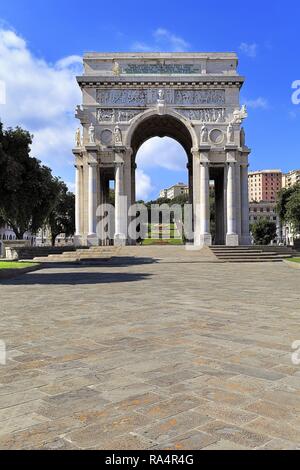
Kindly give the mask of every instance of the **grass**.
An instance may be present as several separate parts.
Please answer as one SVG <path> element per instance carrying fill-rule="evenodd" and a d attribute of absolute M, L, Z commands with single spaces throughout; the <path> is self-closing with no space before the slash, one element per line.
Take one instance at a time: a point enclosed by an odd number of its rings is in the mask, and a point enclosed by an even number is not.
<path fill-rule="evenodd" d="M 31 267 L 39 265 L 37 264 L 39 263 L 23 262 L 14 262 L 0 261 L 0 270 L 5 269 L 19 269 Z"/>
<path fill-rule="evenodd" d="M 181 239 L 177 239 L 173 238 L 174 239 L 147 239 L 143 240 L 142 245 L 183 245 L 183 241 Z"/>
<path fill-rule="evenodd" d="M 297 258 L 290 258 L 289 261 L 296 262 L 296 263 L 300 263 L 300 258 L 299 257 Z"/>

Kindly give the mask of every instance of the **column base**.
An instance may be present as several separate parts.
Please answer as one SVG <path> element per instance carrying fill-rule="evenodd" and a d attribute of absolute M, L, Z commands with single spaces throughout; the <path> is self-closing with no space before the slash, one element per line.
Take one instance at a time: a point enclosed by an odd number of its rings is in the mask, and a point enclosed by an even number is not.
<path fill-rule="evenodd" d="M 200 248 L 204 246 L 211 246 L 212 244 L 212 238 L 211 234 L 207 233 L 205 234 L 201 234 L 197 236 L 195 236 L 194 245 L 195 246 L 200 247 Z"/>
<path fill-rule="evenodd" d="M 250 235 L 242 235 L 240 241 L 240 245 L 247 246 L 251 245 L 251 240 Z"/>
<path fill-rule="evenodd" d="M 231 233 L 226 235 L 226 246 L 239 246 L 239 238 L 238 234 Z"/>
<path fill-rule="evenodd" d="M 83 245 L 82 238 L 82 236 L 80 235 L 74 235 L 74 245 L 75 247 L 79 247 Z"/>
<path fill-rule="evenodd" d="M 114 246 L 125 246 L 126 244 L 126 240 L 127 242 L 125 234 L 115 234 L 114 239 Z"/>
<path fill-rule="evenodd" d="M 90 246 L 98 246 L 99 244 L 98 238 L 96 234 L 89 234 L 87 237 L 87 245 Z"/>

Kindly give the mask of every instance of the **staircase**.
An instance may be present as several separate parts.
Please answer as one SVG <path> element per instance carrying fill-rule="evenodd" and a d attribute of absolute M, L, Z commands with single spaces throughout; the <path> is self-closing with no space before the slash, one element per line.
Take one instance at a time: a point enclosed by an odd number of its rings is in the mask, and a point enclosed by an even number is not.
<path fill-rule="evenodd" d="M 117 254 L 120 248 L 112 246 L 93 246 L 95 247 L 77 249 L 72 252 L 66 251 L 60 254 L 51 254 L 47 256 L 39 256 L 34 258 L 33 261 L 37 262 L 48 263 L 67 263 L 92 264 L 96 264 L 100 262 L 107 261 Z"/>
<path fill-rule="evenodd" d="M 240 263 L 271 262 L 281 262 L 285 259 L 293 257 L 295 253 L 292 248 L 282 247 L 275 246 L 275 247 L 267 246 L 269 247 L 259 246 L 239 246 L 235 247 L 227 246 L 219 246 L 215 245 L 210 247 L 211 251 L 215 254 L 219 261 L 223 262 L 232 263 Z"/>

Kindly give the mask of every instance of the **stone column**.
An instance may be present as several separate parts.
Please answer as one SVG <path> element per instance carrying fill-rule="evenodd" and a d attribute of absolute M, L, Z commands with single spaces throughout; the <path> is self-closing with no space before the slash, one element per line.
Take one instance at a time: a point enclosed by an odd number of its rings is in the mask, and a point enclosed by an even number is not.
<path fill-rule="evenodd" d="M 215 245 L 223 245 L 225 242 L 225 235 L 224 212 L 224 170 L 225 169 L 221 168 L 220 174 L 218 174 L 215 180 L 215 214 L 216 212 L 215 229 L 216 233 L 215 238 Z"/>
<path fill-rule="evenodd" d="M 241 168 L 240 163 L 237 162 L 236 165 L 236 231 L 239 237 L 239 242 L 241 239 Z"/>
<path fill-rule="evenodd" d="M 82 169 L 80 165 L 75 165 L 75 229 L 75 237 L 80 237 L 81 235 L 81 173 Z"/>
<path fill-rule="evenodd" d="M 115 231 L 114 242 L 116 246 L 122 246 L 126 244 L 127 234 L 127 209 L 127 199 L 124 194 L 124 161 L 117 154 L 115 164 Z"/>
<path fill-rule="evenodd" d="M 189 204 L 192 204 L 193 202 L 193 166 L 192 162 L 188 162 L 190 163 L 187 163 L 188 177 L 189 199 L 188 198 Z"/>
<path fill-rule="evenodd" d="M 96 187 L 97 167 L 97 163 L 89 162 L 88 173 L 88 239 L 96 238 L 96 214 L 97 206 L 96 202 L 97 200 Z"/>
<path fill-rule="evenodd" d="M 239 242 L 237 231 L 237 227 L 236 214 L 237 211 L 236 206 L 236 166 L 235 151 L 228 151 L 227 154 L 227 226 L 226 245 L 231 246 L 238 246 Z"/>
<path fill-rule="evenodd" d="M 249 217 L 249 204 L 248 181 L 248 163 L 241 165 L 241 216 L 242 220 L 241 225 L 241 245 L 250 245 L 250 240 Z"/>
<path fill-rule="evenodd" d="M 210 231 L 210 217 L 209 194 L 209 153 L 210 147 L 200 148 L 198 156 L 193 153 L 194 157 L 194 175 L 193 179 L 194 185 L 194 242 L 197 246 L 211 245 L 212 241 Z"/>

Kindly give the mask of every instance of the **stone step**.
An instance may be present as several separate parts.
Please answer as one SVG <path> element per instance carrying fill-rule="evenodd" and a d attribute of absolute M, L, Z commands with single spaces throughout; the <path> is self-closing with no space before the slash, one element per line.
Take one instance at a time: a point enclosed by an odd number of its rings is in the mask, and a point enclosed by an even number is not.
<path fill-rule="evenodd" d="M 271 258 L 260 259 L 262 258 L 237 258 L 221 259 L 221 258 L 218 260 L 224 263 L 266 263 L 283 262 L 283 259 L 281 258 L 273 258 L 269 257 Z"/>

